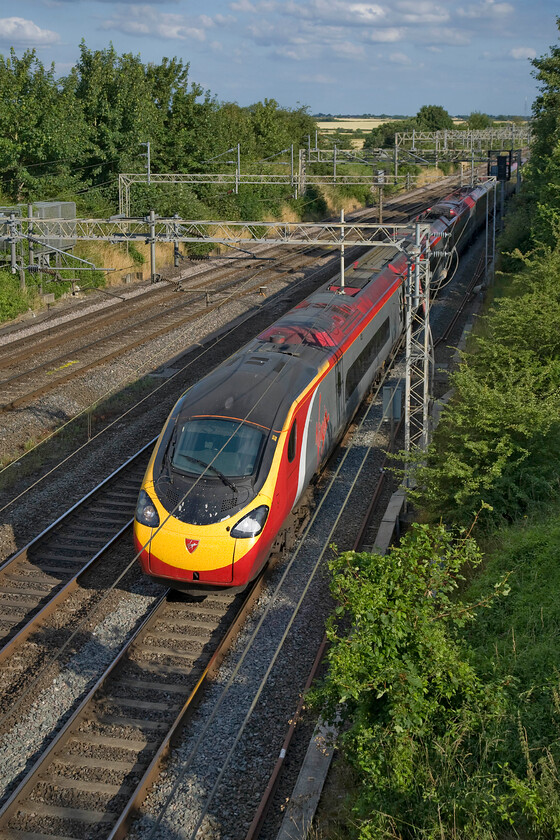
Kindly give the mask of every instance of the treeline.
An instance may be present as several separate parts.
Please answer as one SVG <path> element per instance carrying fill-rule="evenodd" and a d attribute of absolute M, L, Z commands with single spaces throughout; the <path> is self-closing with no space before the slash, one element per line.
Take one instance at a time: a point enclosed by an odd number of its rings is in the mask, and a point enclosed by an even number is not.
<path fill-rule="evenodd" d="M 454 124 L 452 116 L 441 106 L 427 105 L 421 107 L 415 116 L 402 119 L 390 119 L 367 134 L 364 141 L 364 148 L 384 148 L 393 146 L 395 133 L 400 132 L 408 132 L 414 130 L 430 132 L 445 130 L 481 130 L 492 127 L 494 123 L 493 118 L 479 111 L 470 113 L 463 124 Z"/>
<path fill-rule="evenodd" d="M 332 589 L 339 605 L 329 625 L 331 669 L 321 694 L 329 709 L 343 717 L 342 749 L 351 772 L 344 825 L 327 834 L 370 840 L 388 837 L 405 840 L 497 840 L 516 836 L 532 840 L 560 837 L 560 651 L 557 638 L 560 619 L 560 121 L 560 47 L 552 47 L 550 54 L 532 61 L 541 90 L 533 106 L 533 146 L 521 196 L 507 219 L 494 302 L 482 319 L 452 383 L 455 393 L 415 474 L 415 500 L 425 524 L 415 526 L 399 547 L 385 557 L 349 552 L 332 560 Z"/>
<path fill-rule="evenodd" d="M 103 50 L 90 50 L 82 41 L 79 60 L 66 77 L 56 78 L 54 67 L 44 68 L 35 51 L 27 51 L 19 58 L 12 49 L 9 57 L 0 56 L 0 94 L 3 106 L 0 112 L 0 201 L 5 204 L 41 200 L 77 200 L 81 212 L 97 216 L 115 212 L 118 173 L 146 171 L 145 143 L 150 142 L 152 172 L 174 172 L 227 171 L 225 152 L 240 143 L 244 164 L 266 158 L 293 144 L 304 145 L 316 125 L 306 108 L 285 109 L 272 99 L 246 107 L 221 101 L 189 78 L 189 65 L 181 60 L 164 58 L 159 64 L 144 64 L 138 55 L 117 53 L 112 46 Z M 224 187 L 203 186 L 178 189 L 166 195 L 139 189 L 135 193 L 135 212 L 142 213 L 159 203 L 158 211 L 204 216 L 208 205 L 237 217 L 244 210 Z M 285 188 L 267 189 L 272 202 L 285 198 Z M 252 190 L 252 200 L 262 198 L 258 190 Z"/>

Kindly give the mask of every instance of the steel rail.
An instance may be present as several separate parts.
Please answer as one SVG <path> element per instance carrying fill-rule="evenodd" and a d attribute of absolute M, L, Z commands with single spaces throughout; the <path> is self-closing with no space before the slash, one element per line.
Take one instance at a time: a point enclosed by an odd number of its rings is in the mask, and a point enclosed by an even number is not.
<path fill-rule="evenodd" d="M 217 309 L 224 305 L 221 301 L 153 332 L 91 362 L 75 367 L 45 384 L 31 390 L 0 405 L 0 411 L 14 410 L 25 405 L 35 398 L 39 397 L 76 378 L 94 368 L 112 361 L 121 355 L 149 341 L 160 337 Z M 0 382 L 3 387 L 31 376 L 68 359 L 69 355 L 76 355 L 119 337 L 122 331 L 117 331 L 57 357 L 51 359 L 19 374 L 15 374 Z M 129 327 L 130 332 L 163 316 L 159 313 L 135 322 Z M 213 291 L 212 294 L 219 294 L 239 284 L 240 280 L 236 279 Z M 252 293 L 256 288 L 260 288 L 261 284 L 257 284 L 242 291 L 242 296 Z M 196 301 L 204 300 L 203 295 L 197 295 L 200 290 L 198 287 L 193 293 Z M 183 309 L 185 304 L 183 302 L 171 308 L 168 312 Z M 258 273 L 267 270 L 266 264 L 260 268 Z M 301 259 L 301 255 L 291 258 L 291 261 Z M 0 368 L 5 366 L 0 357 Z M 208 282 L 216 282 L 214 277 Z M 34 351 L 30 348 L 28 355 Z"/>
<path fill-rule="evenodd" d="M 117 814 L 107 809 L 101 812 L 88 807 L 78 808 L 45 805 L 39 802 L 34 805 L 29 799 L 33 789 L 45 779 L 50 765 L 62 752 L 71 739 L 84 740 L 83 730 L 87 728 L 87 722 L 103 721 L 103 700 L 115 696 L 115 687 L 109 688 L 109 681 L 120 679 L 122 686 L 134 692 L 134 685 L 145 685 L 138 665 L 132 678 L 122 673 L 138 651 L 142 650 L 158 621 L 169 607 L 167 590 L 157 601 L 136 631 L 121 648 L 116 657 L 104 671 L 65 724 L 50 743 L 0 809 L 0 832 L 3 836 L 15 829 L 8 824 L 18 812 L 25 811 L 32 814 L 37 810 L 47 817 L 65 818 L 84 823 L 84 827 L 93 823 L 106 824 L 112 835 L 121 837 L 132 814 L 142 800 L 148 787 L 169 750 L 172 740 L 194 707 L 207 680 L 216 671 L 243 622 L 255 603 L 263 586 L 262 573 L 243 594 L 235 598 L 228 592 L 222 612 L 217 612 L 216 631 L 224 619 L 234 600 L 242 601 L 211 651 L 205 650 L 201 673 L 196 677 L 197 667 L 184 664 L 184 679 L 190 672 L 192 685 L 182 691 L 180 685 L 170 680 L 166 684 L 165 677 L 170 672 L 163 666 L 155 666 L 155 677 L 152 690 L 162 692 L 164 683 L 168 692 L 175 696 L 175 703 L 170 698 L 167 705 L 176 707 L 171 720 L 157 725 L 150 725 L 150 703 L 131 698 L 131 702 L 136 708 L 136 718 L 124 719 L 128 728 L 136 725 L 141 733 L 144 721 L 150 736 L 151 748 L 137 746 L 143 744 L 142 738 L 127 737 L 128 750 L 139 753 L 133 763 L 136 772 L 141 769 L 141 776 L 132 794 Z M 105 782 L 84 782 L 74 779 L 72 784 L 76 791 L 87 794 L 98 791 L 103 798 Z M 90 762 L 108 770 L 126 776 L 121 762 L 98 758 Z M 100 735 L 97 739 L 100 744 L 106 744 L 112 737 Z M 123 748 L 122 738 L 114 737 L 115 748 Z M 94 731 L 86 739 L 88 743 L 96 743 L 96 735 Z M 78 760 L 87 768 L 88 763 L 78 756 Z M 57 777 L 58 783 L 62 785 L 63 777 Z M 173 659 L 174 652 L 170 649 L 169 656 Z M 111 714 L 106 725 L 111 726 Z M 52 838 L 63 836 L 53 833 Z M 192 605 L 184 604 L 185 610 Z M 181 672 L 178 665 L 175 673 Z M 160 705 L 154 701 L 153 707 Z"/>
<path fill-rule="evenodd" d="M 47 593 L 42 593 L 43 597 L 38 599 L 33 607 L 27 608 L 25 616 L 27 621 L 14 635 L 10 635 L 10 631 L 3 636 L 8 639 L 0 649 L 0 664 L 4 663 L 22 644 L 46 622 L 49 617 L 71 593 L 77 589 L 83 576 L 90 570 L 131 525 L 133 521 L 134 507 L 130 516 L 126 517 L 113 530 L 107 525 L 108 534 L 104 545 L 95 548 L 93 553 L 76 572 L 70 574 L 66 583 L 53 583 L 52 590 L 57 589 L 54 595 L 41 607 L 41 603 Z M 154 438 L 69 509 L 50 525 L 18 551 L 5 560 L 0 566 L 0 580 L 20 563 L 27 561 L 31 550 L 39 551 L 42 543 L 60 533 L 80 511 L 84 510 L 90 503 L 98 500 L 123 472 L 128 471 L 137 462 L 147 458 L 148 450 L 152 449 L 158 437 Z M 17 589 L 18 594 L 25 594 L 25 589 Z M 35 559 L 34 563 L 40 570 L 41 566 Z"/>
<path fill-rule="evenodd" d="M 195 312 L 187 315 L 148 334 L 144 334 L 135 340 L 124 345 L 99 358 L 75 368 L 51 381 L 14 398 L 0 406 L 0 411 L 10 411 L 25 405 L 35 398 L 40 396 L 64 384 L 101 365 L 106 364 L 130 351 L 151 341 L 155 340 L 172 331 L 195 321 L 219 309 L 224 306 L 225 301 L 222 299 Z M 251 294 L 262 287 L 262 279 L 249 287 L 244 288 L 235 298 L 241 298 Z M 81 349 L 87 349 L 115 338 L 121 333 L 117 332 Z M 26 376 L 50 366 L 58 360 L 51 360 L 24 374 Z M 143 323 L 150 323 L 157 318 L 161 319 L 161 314 L 148 319 L 135 323 L 131 329 L 136 329 Z M 236 280 L 224 288 L 239 285 L 240 281 Z M 184 309 L 187 303 L 183 302 L 174 308 Z M 58 359 L 68 359 L 68 353 Z M 12 379 L 7 379 L 2 384 L 7 385 Z M 198 298 L 199 302 L 204 299 L 204 293 Z M 13 380 L 24 378 L 14 375 Z M 217 290 L 215 294 L 221 293 Z"/>

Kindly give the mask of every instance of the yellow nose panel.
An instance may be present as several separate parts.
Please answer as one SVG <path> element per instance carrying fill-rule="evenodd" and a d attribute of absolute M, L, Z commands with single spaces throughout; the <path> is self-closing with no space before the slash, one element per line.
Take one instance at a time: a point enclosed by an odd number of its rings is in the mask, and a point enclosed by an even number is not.
<path fill-rule="evenodd" d="M 209 528 L 199 528 L 181 523 L 181 533 L 167 527 L 154 535 L 150 547 L 150 554 L 160 558 L 165 558 L 165 562 L 178 568 L 195 571 L 203 571 L 221 568 L 233 563 L 235 540 L 228 535 L 222 536 L 214 536 L 208 533 Z"/>

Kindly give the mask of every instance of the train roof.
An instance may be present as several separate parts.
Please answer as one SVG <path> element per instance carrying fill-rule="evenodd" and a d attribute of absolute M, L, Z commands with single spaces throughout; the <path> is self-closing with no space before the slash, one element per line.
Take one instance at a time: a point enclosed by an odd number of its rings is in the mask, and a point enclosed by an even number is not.
<path fill-rule="evenodd" d="M 326 360 L 325 353 L 311 347 L 301 348 L 299 352 L 286 348 L 278 349 L 272 344 L 263 345 L 254 339 L 250 344 L 200 381 L 185 394 L 178 414 L 182 418 L 201 416 L 217 416 L 246 421 L 268 429 L 282 429 L 295 398 L 304 391 L 317 375 Z"/>
<path fill-rule="evenodd" d="M 252 422 L 269 429 L 281 430 L 296 398 L 303 393 L 324 367 L 341 354 L 347 344 L 351 343 L 362 328 L 364 319 L 370 320 L 401 282 L 406 266 L 406 257 L 396 247 L 357 260 L 347 274 L 348 286 L 341 290 L 339 286 L 327 284 L 292 309 L 188 391 L 179 410 L 182 418 L 207 415 L 220 416 Z M 387 265 L 386 258 L 393 258 Z"/>

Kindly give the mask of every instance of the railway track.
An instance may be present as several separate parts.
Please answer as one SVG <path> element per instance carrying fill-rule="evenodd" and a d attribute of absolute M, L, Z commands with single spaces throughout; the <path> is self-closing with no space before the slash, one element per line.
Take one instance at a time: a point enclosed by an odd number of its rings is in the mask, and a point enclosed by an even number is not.
<path fill-rule="evenodd" d="M 130 649 L 133 659 L 124 650 L 118 660 L 81 705 L 75 716 L 75 725 L 68 722 L 43 759 L 35 764 L 36 775 L 25 779 L 6 803 L 0 815 L 0 837 L 37 838 L 43 836 L 94 838 L 124 836 L 128 822 L 150 784 L 148 770 L 157 774 L 157 765 L 168 749 L 171 736 L 177 731 L 180 714 L 195 704 L 189 690 L 181 692 L 170 678 L 179 668 L 179 664 L 164 657 L 176 651 L 182 668 L 195 649 L 191 636 L 200 636 L 199 631 L 189 629 L 186 613 L 181 612 L 183 602 L 175 602 L 168 613 L 162 612 L 147 619 L 135 636 Z M 29 615 L 20 615 L 17 625 L 7 632 L 13 639 L 29 625 L 19 639 L 22 643 L 32 633 L 32 621 Z M 149 647 L 148 673 L 155 669 L 156 681 L 146 675 L 136 659 L 137 651 Z M 330 528 L 323 522 L 319 529 L 323 554 L 330 539 Z M 55 555 L 64 549 L 57 524 L 53 534 Z M 116 495 L 98 512 L 104 519 L 108 510 L 115 508 Z M 207 643 L 195 661 L 201 666 L 206 655 L 213 656 Z M 27 553 L 22 562 L 28 563 L 27 572 L 34 570 L 34 556 Z M 293 600 L 298 584 L 293 581 L 292 595 L 286 597 Z M 134 491 L 129 517 L 132 518 L 136 495 Z M 178 712 L 175 716 L 166 714 L 171 707 Z M 165 610 L 166 601 L 161 601 L 157 609 Z M 62 581 L 55 584 L 61 591 L 66 583 Z M 47 596 L 38 589 L 35 598 Z M 92 747 L 94 736 L 102 738 Z M 130 741 L 138 741 L 129 752 Z M 79 542 L 69 549 L 74 554 Z M 217 630 L 210 633 L 216 639 L 219 634 Z M 191 678 L 198 681 L 196 669 Z M 120 526 L 115 522 L 114 534 Z"/>
<path fill-rule="evenodd" d="M 0 664 L 4 666 L 16 651 L 81 584 L 82 579 L 132 524 L 140 484 L 154 444 L 155 438 L 135 455 L 27 545 L 0 565 Z"/>
<path fill-rule="evenodd" d="M 51 838 L 122 837 L 121 829 L 168 750 L 174 734 L 195 702 L 201 686 L 219 665 L 241 622 L 260 591 L 261 582 L 257 581 L 246 593 L 236 596 L 229 592 L 209 596 L 201 603 L 168 600 L 164 593 L 137 632 L 123 648 L 37 763 L 0 810 L 0 837 Z"/>
<path fill-rule="evenodd" d="M 0 411 L 13 410 L 21 407 L 98 367 L 109 363 L 134 349 L 160 338 L 221 308 L 224 304 L 223 296 L 240 284 L 238 279 L 225 284 L 215 285 L 202 293 L 199 289 L 187 297 L 183 293 L 181 302 L 170 306 L 158 301 L 158 311 L 126 325 L 126 334 L 130 337 L 123 341 L 123 330 L 118 330 L 82 345 L 74 350 L 66 351 L 61 355 L 49 358 L 40 364 L 19 373 L 15 373 L 0 381 L 6 400 L 0 407 Z M 262 288 L 262 279 L 248 285 L 246 281 L 238 294 L 244 296 L 253 294 Z M 21 393 L 20 386 L 30 379 L 37 380 L 40 374 L 41 383 Z M 108 352 L 98 355 L 105 345 L 116 345 Z M 208 294 L 220 297 L 217 302 L 210 304 Z M 4 360 L 8 368 L 10 359 L 0 359 L 0 366 Z M 19 357 L 15 353 L 10 355 L 12 362 Z M 59 342 L 53 342 L 51 346 L 59 347 Z M 95 358 L 89 360 L 91 353 L 96 353 Z M 10 395 L 20 390 L 18 397 Z M 155 329 L 149 327 L 158 324 Z"/>
<path fill-rule="evenodd" d="M 168 752 L 172 738 L 197 700 L 197 693 L 210 673 L 214 672 L 261 590 L 262 579 L 245 596 L 228 593 L 207 596 L 203 601 L 170 598 L 164 593 L 142 624 L 80 704 L 75 712 L 0 809 L 0 838 L 65 838 L 124 838 L 130 822 L 158 774 L 159 765 Z M 324 525 L 329 520 L 328 501 L 321 501 L 322 516 L 314 520 L 320 544 L 317 548 L 312 530 L 306 532 L 311 550 L 299 547 L 301 564 L 290 561 L 294 575 L 285 570 L 275 596 L 292 605 L 282 620 L 294 621 L 302 604 L 302 575 L 314 577 L 334 531 Z M 344 476 L 339 465 L 325 492 L 348 502 L 354 474 Z M 359 470 L 363 462 L 360 441 L 354 448 L 348 447 L 342 462 L 351 462 L 351 474 Z M 256 636 L 252 636 L 248 645 L 243 647 L 242 660 L 247 662 Z"/>
<path fill-rule="evenodd" d="M 108 364 L 135 349 L 163 337 L 220 309 L 229 298 L 249 296 L 262 290 L 269 283 L 317 262 L 317 246 L 288 256 L 277 248 L 259 249 L 255 261 L 283 259 L 281 267 L 261 263 L 251 279 L 246 276 L 250 262 L 245 262 L 243 268 L 212 268 L 197 274 L 195 289 L 182 288 L 181 292 L 168 289 L 148 292 L 148 300 L 128 301 L 117 309 L 79 316 L 76 322 L 57 328 L 55 335 L 39 333 L 35 336 L 14 340 L 0 347 L 0 371 L 5 371 L 0 380 L 3 395 L 0 412 L 19 409 L 83 376 L 94 369 Z M 418 214 L 435 195 L 442 194 L 440 187 L 427 189 L 420 199 L 400 200 L 397 206 L 387 209 L 386 220 L 395 222 L 408 220 Z M 327 259 L 333 259 L 333 271 L 339 268 L 330 251 L 325 251 Z M 371 209 L 356 215 L 371 221 Z M 346 262 L 351 262 L 357 249 L 349 249 Z M 22 369 L 21 364 L 30 360 L 32 364 Z M 175 303 L 178 293 L 182 299 Z M 58 352 L 63 345 L 64 353 Z"/>

